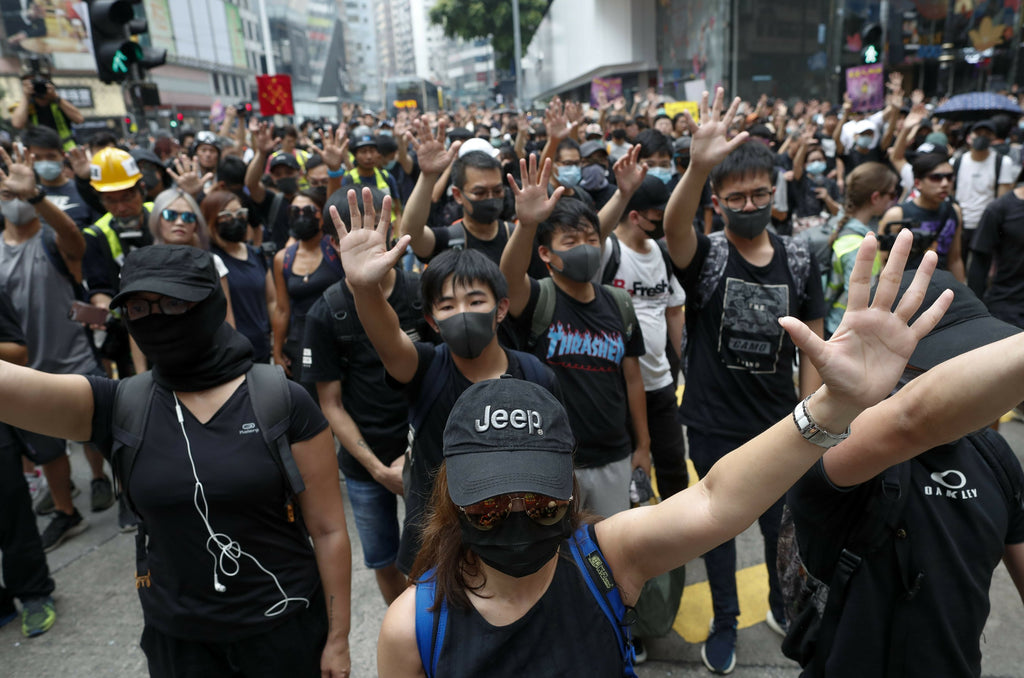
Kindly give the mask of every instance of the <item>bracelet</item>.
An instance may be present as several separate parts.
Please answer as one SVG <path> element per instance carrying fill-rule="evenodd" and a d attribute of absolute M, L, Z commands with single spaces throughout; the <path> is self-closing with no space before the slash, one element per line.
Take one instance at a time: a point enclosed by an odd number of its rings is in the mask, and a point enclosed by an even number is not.
<path fill-rule="evenodd" d="M 333 170 L 329 169 L 327 173 L 329 178 L 341 178 L 345 175 L 345 171 L 342 167 L 337 170 Z"/>
<path fill-rule="evenodd" d="M 844 433 L 838 434 L 832 433 L 822 428 L 815 422 L 810 413 L 807 404 L 813 394 L 797 404 L 793 412 L 793 419 L 800 434 L 808 441 L 822 448 L 830 448 L 840 443 L 850 435 L 851 430 L 849 425 Z"/>

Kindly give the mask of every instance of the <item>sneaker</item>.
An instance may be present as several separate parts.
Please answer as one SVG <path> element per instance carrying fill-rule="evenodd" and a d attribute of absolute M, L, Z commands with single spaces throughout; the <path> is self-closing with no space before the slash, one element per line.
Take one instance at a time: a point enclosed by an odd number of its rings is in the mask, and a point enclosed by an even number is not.
<path fill-rule="evenodd" d="M 633 637 L 632 642 L 635 654 L 634 665 L 638 665 L 646 662 L 648 655 L 644 642 L 641 638 Z"/>
<path fill-rule="evenodd" d="M 55 606 L 52 597 L 48 596 L 43 598 L 37 598 L 23 601 L 22 610 L 22 634 L 29 638 L 41 635 L 50 629 L 56 620 Z"/>
<path fill-rule="evenodd" d="M 55 516 L 43 532 L 41 538 L 44 552 L 51 552 L 68 539 L 82 533 L 90 526 L 76 509 L 72 515 L 57 511 Z"/>
<path fill-rule="evenodd" d="M 98 478 L 93 478 L 91 482 L 91 508 L 92 512 L 98 512 L 103 511 L 111 507 L 116 500 L 110 479 L 105 476 Z"/>
<path fill-rule="evenodd" d="M 118 524 L 121 533 L 131 533 L 138 531 L 139 517 L 129 507 L 124 494 L 123 493 L 118 496 Z"/>
<path fill-rule="evenodd" d="M 34 509 L 38 515 L 47 515 L 57 511 L 50 491 L 45 491 L 36 503 Z M 79 496 L 81 492 L 72 481 L 71 484 L 71 494 L 72 498 Z"/>
<path fill-rule="evenodd" d="M 785 637 L 788 629 L 788 624 L 785 620 L 785 615 L 780 612 L 777 616 L 770 608 L 766 616 L 766 623 L 770 629 L 781 636 Z M 781 623 L 778 619 L 782 619 Z"/>
<path fill-rule="evenodd" d="M 45 476 L 38 467 L 31 472 L 24 473 L 25 478 L 28 486 L 31 500 L 34 504 L 44 493 L 49 494 L 48 485 Z"/>
<path fill-rule="evenodd" d="M 734 670 L 736 662 L 735 648 L 737 636 L 737 627 L 736 622 L 718 629 L 712 620 L 709 636 L 701 648 L 701 658 L 707 669 L 713 673 L 724 675 L 730 673 Z"/>

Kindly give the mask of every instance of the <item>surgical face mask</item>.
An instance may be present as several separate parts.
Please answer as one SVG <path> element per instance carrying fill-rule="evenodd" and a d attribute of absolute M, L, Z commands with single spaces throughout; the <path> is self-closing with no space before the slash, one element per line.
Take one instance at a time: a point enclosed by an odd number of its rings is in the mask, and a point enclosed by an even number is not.
<path fill-rule="evenodd" d="M 874 136 L 868 135 L 864 135 L 856 137 L 855 142 L 856 146 L 862 149 L 866 149 L 870 148 Z"/>
<path fill-rule="evenodd" d="M 454 355 L 467 359 L 472 359 L 479 356 L 495 336 L 496 330 L 495 323 L 497 306 L 488 312 L 467 312 L 459 313 L 444 319 L 436 320 L 441 338 Z"/>
<path fill-rule="evenodd" d="M 586 167 L 582 168 L 580 185 L 588 190 L 603 190 L 608 184 L 607 173 L 603 166 L 598 164 L 594 164 Z"/>
<path fill-rule="evenodd" d="M 36 217 L 36 211 L 34 206 L 23 200 L 16 198 L 9 200 L 0 200 L 0 214 L 2 214 L 6 222 L 16 226 L 20 226 L 32 222 Z"/>
<path fill-rule="evenodd" d="M 479 530 L 460 514 L 462 542 L 489 566 L 509 576 L 519 578 L 535 573 L 555 556 L 561 543 L 571 534 L 571 521 L 568 513 L 557 523 L 547 526 L 534 522 L 522 511 L 514 511 L 493 530 Z"/>
<path fill-rule="evenodd" d="M 32 165 L 35 171 L 43 181 L 55 181 L 61 174 L 63 170 L 63 163 L 59 161 L 47 161 L 41 160 L 36 162 Z"/>
<path fill-rule="evenodd" d="M 771 202 L 763 207 L 750 212 L 735 211 L 725 206 L 724 210 L 727 215 L 727 226 L 734 234 L 747 239 L 753 239 L 759 235 L 766 229 L 771 217 Z"/>
<path fill-rule="evenodd" d="M 393 132 L 387 129 L 383 129 L 378 132 L 379 137 L 380 136 L 386 136 L 391 137 L 393 136 Z"/>
<path fill-rule="evenodd" d="M 479 224 L 489 224 L 495 221 L 500 214 L 504 204 L 503 200 L 499 198 L 493 198 L 478 200 L 467 199 L 471 208 L 470 217 Z"/>
<path fill-rule="evenodd" d="M 982 135 L 976 135 L 971 142 L 972 149 L 978 151 L 983 151 L 988 150 L 991 145 L 991 140 L 989 137 Z"/>
<path fill-rule="evenodd" d="M 557 255 L 562 261 L 562 269 L 552 268 L 571 280 L 578 282 L 587 282 L 593 279 L 601 265 L 601 251 L 599 247 L 585 244 L 580 244 L 566 250 L 557 250 L 552 247 L 551 252 Z"/>
<path fill-rule="evenodd" d="M 291 195 L 297 193 L 298 189 L 298 177 L 283 177 L 276 180 L 275 183 L 276 187 L 283 193 L 287 195 Z"/>
<path fill-rule="evenodd" d="M 673 175 L 671 168 L 657 167 L 649 167 L 647 174 L 656 178 L 667 184 L 671 179 Z"/>
<path fill-rule="evenodd" d="M 218 221 L 216 224 L 218 235 L 224 240 L 230 242 L 240 242 L 244 240 L 247 234 L 247 220 L 240 218 L 234 218 L 224 221 Z"/>
<path fill-rule="evenodd" d="M 557 178 L 560 184 L 569 187 L 574 187 L 580 184 L 581 176 L 581 170 L 579 166 L 569 165 L 558 167 Z"/>
<path fill-rule="evenodd" d="M 810 174 L 815 175 L 819 175 L 824 173 L 827 167 L 826 161 L 819 160 L 817 161 L 812 161 L 806 165 L 806 171 Z"/>

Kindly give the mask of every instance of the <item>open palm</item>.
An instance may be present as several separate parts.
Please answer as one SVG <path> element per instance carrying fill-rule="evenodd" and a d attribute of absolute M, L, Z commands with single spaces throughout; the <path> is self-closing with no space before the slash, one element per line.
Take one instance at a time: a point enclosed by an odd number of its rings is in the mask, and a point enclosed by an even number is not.
<path fill-rule="evenodd" d="M 723 115 L 724 88 L 717 88 L 711 108 L 708 107 L 709 93 L 704 91 L 700 106 L 700 122 L 699 126 L 685 110 L 683 114 L 692 136 L 690 152 L 692 168 L 708 171 L 720 163 L 736 148 L 745 142 L 749 136 L 747 132 L 741 132 L 730 140 L 728 136 L 729 128 L 737 112 L 740 102 L 739 96 L 734 99 Z"/>
<path fill-rule="evenodd" d="M 542 168 L 538 171 L 537 154 L 531 154 L 528 162 L 526 158 L 520 160 L 520 165 L 523 188 L 518 186 L 510 173 L 507 177 L 515 200 L 517 217 L 521 223 L 536 225 L 548 218 L 564 191 L 564 187 L 557 188 L 549 198 L 547 190 L 551 168 L 551 158 L 546 158 Z"/>
<path fill-rule="evenodd" d="M 391 250 L 387 246 L 387 235 L 390 224 L 391 196 L 384 196 L 379 222 L 376 218 L 371 191 L 364 186 L 362 193 L 363 211 L 358 208 L 356 190 L 350 189 L 347 195 L 352 224 L 350 230 L 345 224 L 335 207 L 330 207 L 330 214 L 338 233 L 339 246 L 338 250 L 349 284 L 355 287 L 366 287 L 378 285 L 398 262 L 411 238 L 407 235 L 402 237 Z"/>
<path fill-rule="evenodd" d="M 444 143 L 447 124 L 443 121 L 438 124 L 438 128 L 436 136 L 432 134 L 428 123 L 422 119 L 417 119 L 412 122 L 411 126 L 412 130 L 406 133 L 406 139 L 413 145 L 421 171 L 426 174 L 440 174 L 453 162 L 461 145 L 461 142 L 455 142 L 446 150 Z"/>

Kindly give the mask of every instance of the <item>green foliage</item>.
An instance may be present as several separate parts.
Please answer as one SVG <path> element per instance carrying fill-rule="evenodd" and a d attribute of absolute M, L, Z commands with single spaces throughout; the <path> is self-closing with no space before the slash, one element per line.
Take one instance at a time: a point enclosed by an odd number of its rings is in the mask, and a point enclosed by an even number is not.
<path fill-rule="evenodd" d="M 491 37 L 498 69 L 512 69 L 514 54 L 514 38 L 511 0 L 439 0 L 430 11 L 431 22 L 442 27 L 446 36 L 451 39 L 460 38 L 467 40 L 478 38 Z M 549 0 L 519 0 L 521 37 L 524 53 L 549 6 Z"/>

